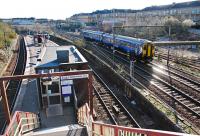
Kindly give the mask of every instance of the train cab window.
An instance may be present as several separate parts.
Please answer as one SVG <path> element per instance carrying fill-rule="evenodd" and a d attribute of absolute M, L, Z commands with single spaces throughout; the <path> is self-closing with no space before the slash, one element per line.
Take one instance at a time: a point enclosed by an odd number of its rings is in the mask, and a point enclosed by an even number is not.
<path fill-rule="evenodd" d="M 145 50 L 147 49 L 146 45 L 142 48 Z"/>

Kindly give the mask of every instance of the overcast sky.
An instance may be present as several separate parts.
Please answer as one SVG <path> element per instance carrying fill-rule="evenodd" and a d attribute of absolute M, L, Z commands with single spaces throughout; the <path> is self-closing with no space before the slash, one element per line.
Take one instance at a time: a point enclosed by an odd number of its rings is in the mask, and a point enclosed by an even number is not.
<path fill-rule="evenodd" d="M 177 2 L 175 3 L 190 1 L 188 0 L 1 0 L 0 9 L 0 18 L 4 18 L 23 17 L 34 17 L 39 18 L 60 19 L 64 19 L 73 15 L 73 14 L 87 12 L 91 12 L 96 10 L 109 9 L 140 9 L 144 8 L 148 6 L 157 5 L 163 5 L 170 4 L 174 2 Z"/>

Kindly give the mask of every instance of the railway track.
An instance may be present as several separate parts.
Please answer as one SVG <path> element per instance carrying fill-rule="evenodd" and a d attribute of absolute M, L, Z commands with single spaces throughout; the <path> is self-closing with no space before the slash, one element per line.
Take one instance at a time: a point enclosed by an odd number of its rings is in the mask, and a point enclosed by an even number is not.
<path fill-rule="evenodd" d="M 98 100 L 101 104 L 98 108 L 102 109 L 101 106 L 102 105 L 105 110 L 110 118 L 110 122 L 115 125 L 118 125 L 130 127 L 140 127 L 139 125 L 131 115 L 128 111 L 123 105 L 109 88 L 103 80 L 94 72 L 95 78 L 93 79 L 93 83 L 94 91 L 98 99 Z"/>
<path fill-rule="evenodd" d="M 19 52 L 16 64 L 13 71 L 12 75 L 19 75 L 24 74 L 26 63 L 26 49 L 23 37 L 21 40 L 20 38 L 20 45 Z M 21 80 L 10 80 L 7 85 L 6 88 L 8 100 L 10 111 L 12 112 L 16 99 L 16 98 L 18 94 L 19 88 L 20 90 Z M 2 134 L 5 128 L 6 124 L 6 122 L 5 117 L 2 106 L 1 104 L 0 109 L 0 131 Z"/>
<path fill-rule="evenodd" d="M 199 69 L 200 65 L 200 60 L 198 59 L 189 59 L 178 57 L 178 58 L 172 55 L 169 56 L 169 61 L 170 61 L 181 64 L 190 68 L 196 70 L 200 71 L 200 67 Z M 160 54 L 160 57 L 164 59 L 164 60 L 168 60 L 168 58 L 167 54 Z M 155 56 L 158 56 L 158 54 L 155 54 Z"/>
<path fill-rule="evenodd" d="M 153 63 L 148 63 L 150 64 L 146 64 L 145 66 L 146 72 L 147 70 L 149 74 L 153 74 L 152 73 L 158 77 L 165 82 L 166 82 L 171 86 L 177 87 L 175 88 L 179 90 L 180 90 L 184 93 L 190 97 L 192 97 L 194 100 L 199 101 L 200 99 L 200 83 L 196 81 L 189 78 L 185 77 L 184 76 L 166 68 L 162 67 L 159 67 L 162 65 L 158 65 Z M 140 67 L 144 67 L 144 64 L 140 64 L 139 62 L 137 66 L 136 64 L 136 68 L 138 65 L 139 69 Z"/>
<path fill-rule="evenodd" d="M 137 66 L 135 66 L 135 78 L 141 81 L 145 81 L 144 85 L 148 87 L 152 92 L 162 99 L 167 103 L 174 109 L 179 112 L 179 113 L 199 127 L 200 127 L 200 108 L 199 101 L 193 98 L 181 90 L 177 88 L 174 86 L 172 86 L 167 82 L 163 80 L 157 76 L 153 75 L 147 71 Z M 104 49 L 104 51 L 98 49 L 97 45 L 93 51 L 96 50 L 94 53 L 99 56 L 102 60 L 106 61 L 110 66 L 113 66 L 113 60 L 109 58 L 112 58 L 112 54 Z M 118 56 L 114 56 L 116 57 L 115 61 L 116 65 L 121 66 L 119 65 L 124 65 L 124 70 L 127 71 L 122 74 L 126 79 L 131 78 L 127 75 L 129 75 L 129 62 L 126 60 Z"/>
<path fill-rule="evenodd" d="M 164 71 L 161 73 L 165 76 L 169 76 L 170 73 L 170 78 L 172 78 L 177 81 L 184 84 L 186 86 L 192 89 L 198 93 L 200 93 L 200 83 L 198 81 L 191 79 L 187 77 L 186 78 L 184 73 L 184 75 L 181 75 L 181 74 L 174 71 L 161 66 L 157 64 L 150 62 L 152 63 L 147 64 L 151 67 L 156 67 L 158 71 L 162 71 L 160 70 Z"/>
<path fill-rule="evenodd" d="M 174 53 L 170 53 L 169 56 L 170 60 L 171 59 L 175 58 L 180 60 L 190 62 L 188 63 L 198 64 L 196 65 L 200 64 L 200 58 L 196 57 L 190 58 L 185 57 L 177 56 L 178 55 Z M 163 56 L 167 57 L 169 55 L 167 53 L 163 53 L 162 50 L 159 54 L 159 52 L 155 52 L 155 54 L 157 57 L 160 53 L 161 56 Z"/>

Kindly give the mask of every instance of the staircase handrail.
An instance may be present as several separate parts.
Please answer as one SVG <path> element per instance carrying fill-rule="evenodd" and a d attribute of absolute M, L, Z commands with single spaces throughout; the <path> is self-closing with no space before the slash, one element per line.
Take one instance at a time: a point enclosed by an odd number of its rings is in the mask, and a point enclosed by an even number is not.
<path fill-rule="evenodd" d="M 37 114 L 29 112 L 17 111 L 15 111 L 15 112 L 10 123 L 6 129 L 4 135 L 5 136 L 15 136 L 20 134 L 20 135 L 24 133 L 25 132 L 33 130 L 40 127 L 40 123 L 39 116 Z M 24 131 L 23 131 L 25 126 L 27 126 L 27 129 Z"/>

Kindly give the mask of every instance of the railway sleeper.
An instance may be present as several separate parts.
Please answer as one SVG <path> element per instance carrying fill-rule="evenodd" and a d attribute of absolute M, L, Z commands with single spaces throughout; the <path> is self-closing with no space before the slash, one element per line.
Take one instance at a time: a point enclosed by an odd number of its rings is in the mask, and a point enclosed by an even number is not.
<path fill-rule="evenodd" d="M 104 90 L 102 91 L 103 90 L 99 90 L 99 94 L 102 95 L 107 95 L 109 93 Z"/>
<path fill-rule="evenodd" d="M 108 106 L 108 108 L 112 107 L 111 103 L 109 102 L 105 102 L 104 100 L 104 102 L 107 108 Z"/>
<path fill-rule="evenodd" d="M 161 89 L 167 90 L 171 90 L 167 87 L 165 86 Z"/>
<path fill-rule="evenodd" d="M 200 110 L 200 107 L 193 107 L 195 108 L 190 108 L 195 111 L 198 110 L 196 111 Z"/>
<path fill-rule="evenodd" d="M 110 99 L 102 98 L 105 103 L 110 104 L 113 100 L 114 99 Z M 102 96 L 101 95 L 101 97 L 102 97 Z"/>
<path fill-rule="evenodd" d="M 176 99 L 179 99 L 183 97 L 179 95 L 180 96 L 175 96 Z"/>
<path fill-rule="evenodd" d="M 199 114 L 200 114 L 200 110 L 198 111 L 195 112 Z"/>
<path fill-rule="evenodd" d="M 176 93 L 176 91 L 172 90 L 171 93 Z"/>
<path fill-rule="evenodd" d="M 186 104 L 186 106 L 192 108 L 190 107 L 196 106 L 192 103 L 188 103 L 190 104 Z"/>
<path fill-rule="evenodd" d="M 191 103 L 192 102 L 188 100 L 185 100 L 181 102 L 184 103 L 186 105 Z"/>
<path fill-rule="evenodd" d="M 170 92 L 172 90 L 169 88 L 165 88 L 164 92 L 165 91 L 166 92 Z"/>
<path fill-rule="evenodd" d="M 122 120 L 127 120 L 128 119 L 127 116 L 124 115 L 124 113 L 119 116 L 117 117 Z"/>
<path fill-rule="evenodd" d="M 114 111 L 118 114 L 120 111 L 120 109 L 115 105 L 113 105 L 113 107 Z"/>
<path fill-rule="evenodd" d="M 195 85 L 189 82 L 183 81 L 188 85 L 190 86 Z"/>
<path fill-rule="evenodd" d="M 102 95 L 101 97 L 104 99 L 110 99 L 108 100 L 112 99 L 112 97 L 108 95 Z"/>
<path fill-rule="evenodd" d="M 164 91 L 168 94 L 171 94 L 171 89 L 167 91 Z"/>
<path fill-rule="evenodd" d="M 175 92 L 171 92 L 171 94 L 173 97 L 181 95 L 179 93 Z"/>
<path fill-rule="evenodd" d="M 99 94 L 101 94 L 103 96 L 110 96 L 110 94 L 106 93 L 99 92 Z"/>
<path fill-rule="evenodd" d="M 185 98 L 181 96 L 180 95 L 181 98 L 177 100 L 182 101 L 186 100 L 186 98 Z"/>

